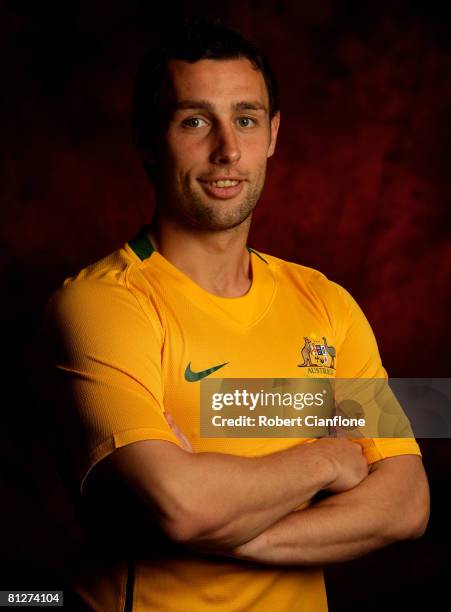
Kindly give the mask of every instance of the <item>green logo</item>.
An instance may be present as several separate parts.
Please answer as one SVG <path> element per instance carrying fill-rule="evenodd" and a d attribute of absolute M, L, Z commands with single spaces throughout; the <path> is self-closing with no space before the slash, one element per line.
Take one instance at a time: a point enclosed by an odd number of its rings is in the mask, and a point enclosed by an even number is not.
<path fill-rule="evenodd" d="M 193 372 L 191 369 L 191 361 L 187 366 L 185 370 L 184 376 L 186 381 L 191 382 L 196 382 L 208 376 L 219 369 L 226 365 L 227 365 L 228 361 L 219 365 L 217 365 L 205 370 L 197 372 Z"/>

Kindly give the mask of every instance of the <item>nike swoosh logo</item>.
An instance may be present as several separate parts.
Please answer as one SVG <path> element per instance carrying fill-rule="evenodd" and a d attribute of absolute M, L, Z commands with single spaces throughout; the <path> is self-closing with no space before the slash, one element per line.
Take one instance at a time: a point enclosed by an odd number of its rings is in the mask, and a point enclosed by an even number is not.
<path fill-rule="evenodd" d="M 223 363 L 212 367 L 202 371 L 196 372 L 191 371 L 191 361 L 186 367 L 184 375 L 186 381 L 191 382 L 196 382 L 208 376 L 219 369 L 228 364 L 228 362 Z"/>

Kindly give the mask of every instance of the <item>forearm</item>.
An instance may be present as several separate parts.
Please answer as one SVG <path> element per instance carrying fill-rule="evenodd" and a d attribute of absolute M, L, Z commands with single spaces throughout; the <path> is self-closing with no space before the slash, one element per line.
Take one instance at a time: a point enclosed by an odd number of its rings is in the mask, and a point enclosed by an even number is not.
<path fill-rule="evenodd" d="M 345 515 L 341 506 L 328 505 L 322 502 L 303 511 L 294 512 L 283 518 L 254 539 L 235 548 L 232 552 L 232 556 L 271 565 L 305 565 L 309 566 L 322 565 L 353 559 L 388 544 L 393 540 L 384 537 L 382 530 L 373 516 L 362 523 L 358 510 Z"/>
<path fill-rule="evenodd" d="M 310 499 L 333 479 L 332 467 L 324 457 L 314 451 L 314 444 L 303 444 L 279 453 L 256 458 L 248 458 L 216 453 L 199 453 L 190 455 L 178 474 L 178 483 L 184 483 L 182 495 L 194 513 L 201 514 L 201 520 L 193 534 L 181 533 L 180 539 L 208 548 L 236 546 L 253 538 Z M 189 532 L 191 526 L 186 524 Z"/>
<path fill-rule="evenodd" d="M 280 520 L 251 541 L 235 548 L 231 554 L 236 557 L 268 564 L 287 565 L 322 565 L 352 559 L 399 540 L 417 537 L 424 531 L 429 513 L 429 499 L 427 483 L 419 458 L 415 456 L 404 471 L 407 462 L 398 457 L 396 463 L 388 462 L 383 469 L 375 470 L 354 489 L 330 497 L 303 511 L 294 512 Z"/>
<path fill-rule="evenodd" d="M 286 450 L 259 457 L 246 457 L 217 453 L 194 453 L 184 446 L 161 440 L 144 440 L 120 448 L 105 461 L 104 471 L 121 477 L 141 499 L 162 529 L 174 540 L 209 550 L 228 550 L 254 538 L 283 517 L 298 509 L 319 491 L 325 489 L 336 492 L 350 489 L 368 475 L 368 465 L 359 445 L 345 439 L 329 439 L 325 438 L 309 443 L 297 444 Z"/>

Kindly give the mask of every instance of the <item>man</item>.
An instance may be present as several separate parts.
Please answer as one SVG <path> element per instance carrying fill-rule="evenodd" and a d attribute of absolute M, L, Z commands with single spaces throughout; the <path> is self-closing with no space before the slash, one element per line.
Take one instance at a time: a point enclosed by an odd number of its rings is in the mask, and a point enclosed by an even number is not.
<path fill-rule="evenodd" d="M 386 378 L 370 326 L 350 295 L 319 272 L 260 253 L 246 246 L 252 213 L 264 185 L 267 160 L 274 154 L 280 121 L 275 82 L 267 62 L 254 46 L 223 26 L 194 22 L 182 29 L 157 60 L 144 60 L 135 87 L 134 138 L 156 192 L 156 209 L 152 222 L 122 248 L 66 281 L 49 303 L 48 318 L 55 340 L 54 362 L 64 398 L 60 415 L 82 493 L 104 504 L 99 521 L 108 521 L 114 512 L 107 537 L 115 552 L 96 564 L 82 567 L 75 584 L 86 605 L 95 610 L 230 611 L 234 610 L 323 611 L 327 604 L 321 565 L 354 558 L 395 541 L 419 537 L 425 530 L 429 510 L 428 489 L 417 443 L 411 438 L 362 439 L 226 438 L 200 438 L 199 387 L 202 378 Z M 137 503 L 133 515 L 117 513 L 117 505 Z M 119 540 L 127 541 L 127 553 L 119 552 Z"/>

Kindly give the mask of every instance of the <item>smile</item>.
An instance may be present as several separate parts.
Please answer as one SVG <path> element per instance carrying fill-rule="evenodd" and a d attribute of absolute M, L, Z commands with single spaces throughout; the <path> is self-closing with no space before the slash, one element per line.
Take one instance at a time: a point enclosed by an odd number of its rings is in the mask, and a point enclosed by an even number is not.
<path fill-rule="evenodd" d="M 228 180 L 219 180 L 208 183 L 216 187 L 231 187 L 236 185 L 241 181 L 236 180 L 232 180 L 226 179 Z"/>
<path fill-rule="evenodd" d="M 243 187 L 244 181 L 236 179 L 219 179 L 214 181 L 209 181 L 199 180 L 200 183 L 204 191 L 211 197 L 222 199 L 229 199 L 235 197 L 242 191 Z"/>

